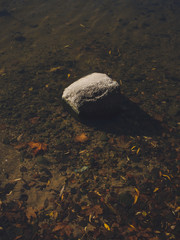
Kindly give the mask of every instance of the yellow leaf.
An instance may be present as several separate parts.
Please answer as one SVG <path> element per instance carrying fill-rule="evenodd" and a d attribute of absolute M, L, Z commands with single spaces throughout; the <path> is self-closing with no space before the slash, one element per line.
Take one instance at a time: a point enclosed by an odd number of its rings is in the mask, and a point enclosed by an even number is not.
<path fill-rule="evenodd" d="M 130 149 L 132 150 L 137 146 L 134 146 Z"/>
<path fill-rule="evenodd" d="M 80 26 L 85 28 L 85 26 L 84 25 L 80 23 L 79 26 L 80 24 Z"/>
<path fill-rule="evenodd" d="M 110 56 L 112 52 L 110 51 L 112 50 L 109 50 L 109 54 Z"/>
<path fill-rule="evenodd" d="M 94 192 L 99 196 L 101 196 L 101 194 L 97 191 L 95 190 Z"/>
<path fill-rule="evenodd" d="M 48 215 L 51 217 L 55 219 L 58 217 L 58 212 L 57 211 L 53 211 Z"/>
<path fill-rule="evenodd" d="M 29 91 L 32 91 L 33 89 L 33 87 L 31 87 L 30 86 Z"/>
<path fill-rule="evenodd" d="M 157 192 L 159 189 L 160 188 L 156 187 L 153 192 Z"/>
<path fill-rule="evenodd" d="M 71 75 L 72 74 L 68 74 L 67 77 L 69 78 Z"/>
<path fill-rule="evenodd" d="M 179 206 L 175 209 L 175 213 L 176 212 L 180 211 L 180 206 Z"/>
<path fill-rule="evenodd" d="M 58 67 L 54 67 L 49 70 L 49 72 L 54 72 L 61 69 L 63 67 L 59 66 Z"/>
<path fill-rule="evenodd" d="M 104 227 L 109 231 L 110 231 L 110 228 L 108 224 L 104 223 Z"/>
<path fill-rule="evenodd" d="M 136 154 L 138 154 L 140 150 L 140 148 L 138 148 Z"/>
<path fill-rule="evenodd" d="M 171 179 L 168 175 L 162 174 L 162 176 L 168 178 L 171 182 Z"/>
<path fill-rule="evenodd" d="M 151 69 L 153 70 L 153 71 L 157 69 L 155 67 Z"/>
<path fill-rule="evenodd" d="M 49 179 L 46 185 L 49 186 L 51 181 Z"/>
<path fill-rule="evenodd" d="M 62 202 L 64 198 L 64 195 L 62 193 L 61 200 Z"/>
<path fill-rule="evenodd" d="M 137 201 L 139 197 L 139 191 L 136 187 L 135 189 L 136 193 L 134 197 L 134 203 L 132 204 L 136 204 Z"/>
<path fill-rule="evenodd" d="M 144 211 L 142 211 L 142 214 L 145 218 L 147 215 L 148 214 Z"/>
<path fill-rule="evenodd" d="M 129 224 L 129 226 L 135 230 L 137 229 L 133 226 L 134 225 Z"/>

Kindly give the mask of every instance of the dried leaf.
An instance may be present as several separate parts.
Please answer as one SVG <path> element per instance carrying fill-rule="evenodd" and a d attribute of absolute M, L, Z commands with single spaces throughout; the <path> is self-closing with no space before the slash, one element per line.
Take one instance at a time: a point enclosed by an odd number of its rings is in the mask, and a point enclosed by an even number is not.
<path fill-rule="evenodd" d="M 110 228 L 108 224 L 104 223 L 104 227 L 109 231 L 110 231 Z"/>
<path fill-rule="evenodd" d="M 34 148 L 33 152 L 35 156 L 36 154 L 37 156 L 38 152 L 42 151 L 46 151 L 47 149 L 47 144 L 38 142 L 29 142 L 28 144 L 33 150 Z"/>
<path fill-rule="evenodd" d="M 26 210 L 26 216 L 28 220 L 28 222 L 30 222 L 32 218 L 33 219 L 37 218 L 37 216 L 34 209 L 32 207 L 28 207 Z"/>
<path fill-rule="evenodd" d="M 137 230 L 136 229 L 133 225 L 129 224 L 129 225 L 133 230 Z"/>
<path fill-rule="evenodd" d="M 61 231 L 60 234 L 61 236 L 65 234 L 69 237 L 71 235 L 72 231 L 71 225 L 70 227 L 68 224 L 69 223 L 62 222 L 60 223 L 58 223 L 54 228 L 52 231 L 53 232 Z"/>
<path fill-rule="evenodd" d="M 81 24 L 79 25 L 84 28 L 85 28 L 85 25 Z"/>
<path fill-rule="evenodd" d="M 133 204 L 137 204 L 136 203 L 139 197 L 139 191 L 136 187 L 135 189 L 136 193 L 134 197 L 134 201 Z"/>
<path fill-rule="evenodd" d="M 57 219 L 58 215 L 58 212 L 54 210 L 55 211 L 53 211 L 48 215 L 51 217 L 55 219 Z"/>
<path fill-rule="evenodd" d="M 140 150 L 140 148 L 138 148 L 136 154 L 138 154 Z"/>
<path fill-rule="evenodd" d="M 12 240 L 17 240 L 22 238 L 22 235 L 17 236 L 15 239 Z"/>
<path fill-rule="evenodd" d="M 162 174 L 162 176 L 168 179 L 169 179 L 170 182 L 171 180 L 171 179 L 168 175 Z"/>
<path fill-rule="evenodd" d="M 56 72 L 58 70 L 62 70 L 62 66 L 57 66 L 59 67 L 54 67 L 49 70 L 49 72 Z"/>
<path fill-rule="evenodd" d="M 90 216 L 89 215 L 95 216 L 95 218 L 97 218 L 99 214 L 100 216 L 103 212 L 102 207 L 101 209 L 100 205 L 96 205 L 91 207 L 89 206 L 88 206 L 85 208 L 84 208 L 86 216 Z"/>
<path fill-rule="evenodd" d="M 62 223 L 58 223 L 54 228 L 52 231 L 53 232 L 60 231 L 60 230 L 65 228 L 67 225 L 67 223 L 60 222 Z"/>
<path fill-rule="evenodd" d="M 70 236 L 72 232 L 72 228 L 68 225 L 67 225 L 64 230 L 67 236 L 69 237 Z"/>
<path fill-rule="evenodd" d="M 88 140 L 88 137 L 84 134 L 86 133 L 82 133 L 82 134 L 75 137 L 75 141 L 77 142 L 81 142 L 82 143 Z"/>
<path fill-rule="evenodd" d="M 157 186 L 153 191 L 153 192 L 157 192 L 159 189 Z"/>

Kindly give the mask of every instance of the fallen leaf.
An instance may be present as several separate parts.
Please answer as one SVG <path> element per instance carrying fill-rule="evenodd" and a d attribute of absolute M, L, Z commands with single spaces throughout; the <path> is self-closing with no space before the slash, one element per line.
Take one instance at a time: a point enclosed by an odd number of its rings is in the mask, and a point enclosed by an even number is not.
<path fill-rule="evenodd" d="M 88 137 L 84 134 L 86 133 L 82 133 L 81 135 L 76 136 L 74 140 L 77 142 L 82 142 L 80 143 L 87 141 L 88 139 Z"/>
<path fill-rule="evenodd" d="M 57 66 L 59 67 L 54 67 L 49 70 L 49 72 L 54 72 L 60 70 L 62 70 L 62 66 Z"/>
<path fill-rule="evenodd" d="M 37 217 L 37 216 L 34 209 L 32 207 L 28 207 L 26 210 L 26 216 L 28 220 L 29 223 L 31 220 L 32 219 L 36 219 Z"/>
<path fill-rule="evenodd" d="M 49 214 L 48 215 L 53 218 L 56 219 L 57 219 L 58 215 L 58 212 L 54 210 L 55 211 L 53 211 Z"/>
<path fill-rule="evenodd" d="M 101 209 L 100 205 L 96 205 L 91 207 L 89 206 L 83 208 L 83 209 L 85 213 L 86 216 L 93 215 L 91 216 L 95 216 L 95 218 L 97 218 L 99 214 L 100 216 L 103 212 L 102 207 Z"/>
<path fill-rule="evenodd" d="M 20 235 L 15 238 L 12 240 L 17 240 L 23 237 L 21 236 L 23 235 Z"/>
<path fill-rule="evenodd" d="M 129 225 L 133 230 L 137 230 L 136 229 L 133 225 L 129 224 Z"/>
<path fill-rule="evenodd" d="M 153 191 L 153 192 L 157 192 L 159 189 L 157 186 Z"/>
<path fill-rule="evenodd" d="M 162 176 L 168 179 L 169 179 L 170 182 L 171 180 L 171 179 L 168 175 L 162 174 Z"/>
<path fill-rule="evenodd" d="M 33 149 L 34 156 L 35 155 L 39 154 L 37 153 L 41 151 L 46 151 L 47 149 L 47 144 L 38 142 L 29 142 L 28 145 L 31 146 L 29 147 Z"/>
<path fill-rule="evenodd" d="M 144 211 L 142 211 L 142 214 L 145 218 L 147 215 L 148 214 Z"/>
<path fill-rule="evenodd" d="M 134 197 L 134 201 L 133 204 L 137 204 L 136 203 L 139 197 L 139 191 L 136 187 L 135 189 L 136 193 Z"/>
<path fill-rule="evenodd" d="M 84 28 L 85 28 L 85 25 L 81 24 L 79 25 Z"/>
<path fill-rule="evenodd" d="M 60 222 L 62 223 L 58 223 L 54 228 L 52 231 L 53 232 L 55 232 L 60 231 L 60 235 L 63 236 L 65 233 L 69 238 L 70 234 L 71 236 L 72 230 L 71 226 L 67 225 L 69 224 L 65 222 Z"/>
<path fill-rule="evenodd" d="M 53 228 L 52 232 L 60 231 L 60 230 L 65 228 L 67 225 L 67 223 L 66 223 L 61 222 L 59 223 Z"/>
<path fill-rule="evenodd" d="M 136 154 L 138 154 L 140 150 L 140 148 L 138 148 Z"/>
<path fill-rule="evenodd" d="M 104 227 L 109 231 L 110 231 L 110 228 L 108 224 L 104 223 Z"/>

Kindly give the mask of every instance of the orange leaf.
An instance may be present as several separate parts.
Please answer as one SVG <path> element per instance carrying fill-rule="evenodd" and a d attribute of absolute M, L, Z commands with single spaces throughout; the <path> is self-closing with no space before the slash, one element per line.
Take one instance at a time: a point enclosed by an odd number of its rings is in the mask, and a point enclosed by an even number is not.
<path fill-rule="evenodd" d="M 22 238 L 22 235 L 20 235 L 18 236 L 13 240 L 17 240 Z"/>
<path fill-rule="evenodd" d="M 82 133 L 82 134 L 75 137 L 75 141 L 78 142 L 82 142 L 80 143 L 87 141 L 88 139 L 88 137 L 84 134 L 86 133 Z"/>
<path fill-rule="evenodd" d="M 67 224 L 69 223 L 63 222 L 59 223 L 57 223 L 57 224 L 52 231 L 53 232 L 61 231 L 61 235 L 65 234 L 64 233 L 68 236 L 70 236 L 71 232 L 72 232 L 72 228 Z"/>
<path fill-rule="evenodd" d="M 64 230 L 67 236 L 69 237 L 70 236 L 72 232 L 72 228 L 68 225 L 67 225 Z"/>
<path fill-rule="evenodd" d="M 34 148 L 33 152 L 35 155 L 39 152 L 42 151 L 46 151 L 47 149 L 47 144 L 38 142 L 29 142 L 28 144 L 33 150 Z"/>

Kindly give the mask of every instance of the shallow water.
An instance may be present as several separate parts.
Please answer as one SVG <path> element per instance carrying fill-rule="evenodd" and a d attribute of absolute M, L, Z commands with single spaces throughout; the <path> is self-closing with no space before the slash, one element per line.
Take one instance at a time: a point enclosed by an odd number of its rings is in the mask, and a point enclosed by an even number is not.
<path fill-rule="evenodd" d="M 2 201 L 7 202 L 13 200 L 25 201 L 28 206 L 40 209 L 43 204 L 47 212 L 53 209 L 52 202 L 47 206 L 47 199 L 51 199 L 51 189 L 58 193 L 62 188 L 65 194 L 74 194 L 71 200 L 80 203 L 85 201 L 91 205 L 91 199 L 87 199 L 87 193 L 96 190 L 103 194 L 107 188 L 106 199 L 110 199 L 108 194 L 119 189 L 119 193 L 129 190 L 132 194 L 136 185 L 137 190 L 139 186 L 125 181 L 132 176 L 137 176 L 141 179 L 151 178 L 156 168 L 167 176 L 177 176 L 178 147 L 179 116 L 180 40 L 180 4 L 178 0 L 85 0 L 59 0 L 39 0 L 25 1 L 0 0 L 0 117 L 0 139 L 2 143 L 3 155 L 0 159 L 4 170 L 0 174 Z M 123 95 L 122 103 L 125 110 L 118 116 L 114 116 L 110 119 L 99 119 L 95 121 L 79 121 L 64 109 L 61 99 L 63 89 L 81 77 L 93 72 L 101 72 L 107 74 L 120 83 Z M 29 147 L 32 142 L 47 144 L 47 148 L 36 154 Z M 10 192 L 7 188 L 9 181 L 17 182 L 15 189 Z M 8 162 L 12 165 L 9 170 L 5 155 L 7 145 Z M 77 197 L 74 189 L 80 189 L 81 198 Z M 24 181 L 31 186 L 28 190 L 24 186 Z M 20 151 L 20 156 L 16 151 L 14 147 Z M 13 174 L 12 167 L 16 169 Z"/>

